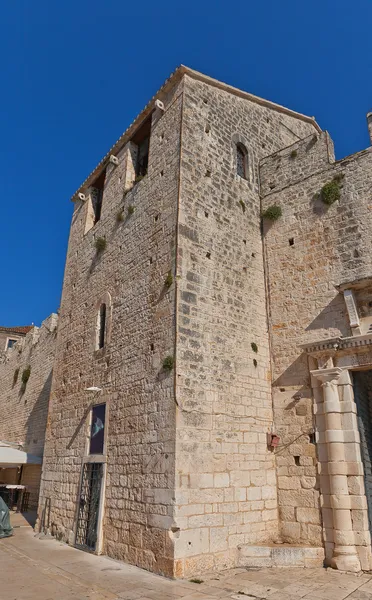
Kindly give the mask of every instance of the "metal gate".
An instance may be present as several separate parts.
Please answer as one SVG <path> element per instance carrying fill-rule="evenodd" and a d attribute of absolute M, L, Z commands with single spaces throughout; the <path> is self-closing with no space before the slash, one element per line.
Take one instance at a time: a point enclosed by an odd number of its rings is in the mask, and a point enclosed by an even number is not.
<path fill-rule="evenodd" d="M 361 456 L 364 468 L 364 480 L 368 509 L 370 529 L 372 534 L 372 371 L 353 371 L 354 397 L 357 407 L 357 412 L 358 424 L 360 435 L 360 444 Z"/>
<path fill-rule="evenodd" d="M 79 548 L 92 552 L 96 550 L 98 522 L 103 472 L 103 463 L 84 463 L 83 468 L 79 504 L 75 545 Z"/>

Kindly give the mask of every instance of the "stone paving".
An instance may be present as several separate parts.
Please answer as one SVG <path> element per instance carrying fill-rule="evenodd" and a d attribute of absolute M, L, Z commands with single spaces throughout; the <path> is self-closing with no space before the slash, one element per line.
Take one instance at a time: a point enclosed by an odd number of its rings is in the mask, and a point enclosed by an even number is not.
<path fill-rule="evenodd" d="M 0 540 L 0 565 L 1 571 L 0 600 L 179 600 L 259 600 L 263 599 L 274 600 L 372 600 L 372 574 L 351 575 L 325 569 L 279 568 L 246 570 L 241 568 L 202 576 L 202 583 L 196 583 L 184 580 L 172 581 L 111 559 L 82 552 L 52 539 L 37 539 L 31 527 L 16 527 L 13 537 Z"/>

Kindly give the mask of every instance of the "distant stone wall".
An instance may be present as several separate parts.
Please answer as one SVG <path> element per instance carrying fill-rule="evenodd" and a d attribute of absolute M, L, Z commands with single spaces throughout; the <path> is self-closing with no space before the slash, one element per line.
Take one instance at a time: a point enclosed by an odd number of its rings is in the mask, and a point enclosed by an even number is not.
<path fill-rule="evenodd" d="M 334 162 L 333 145 L 326 132 L 300 141 L 260 162 L 260 170 L 263 211 L 273 205 L 280 205 L 284 214 L 276 222 L 264 221 L 264 246 L 267 280 L 270 331 L 273 367 L 273 384 L 275 427 L 282 440 L 276 454 L 278 481 L 279 516 L 284 541 L 322 545 L 319 490 L 315 440 L 310 434 L 314 426 L 313 403 L 309 369 L 317 368 L 314 361 L 308 364 L 308 358 L 299 345 L 322 339 L 352 335 L 344 298 L 335 286 L 372 276 L 372 255 L 370 251 L 370 233 L 372 229 L 372 154 L 370 148 L 339 161 Z M 340 199 L 328 207 L 322 200 L 321 191 L 324 185 L 336 179 L 340 188 Z M 363 297 L 364 306 L 368 306 L 369 297 Z"/>
<path fill-rule="evenodd" d="M 40 327 L 35 327 L 11 349 L 0 354 L 0 440 L 22 444 L 22 449 L 31 454 L 42 457 L 44 448 L 45 435 L 56 341 L 57 315 L 53 314 L 44 321 Z M 30 484 L 29 490 L 32 496 L 32 502 L 35 509 L 37 504 L 38 486 L 34 478 Z M 30 375 L 26 385 L 22 386 L 22 374 L 30 366 Z M 37 467 L 39 480 L 41 467 Z M 3 474 L 0 470 L 0 480 Z M 8 477 L 3 470 L 4 477 Z"/>

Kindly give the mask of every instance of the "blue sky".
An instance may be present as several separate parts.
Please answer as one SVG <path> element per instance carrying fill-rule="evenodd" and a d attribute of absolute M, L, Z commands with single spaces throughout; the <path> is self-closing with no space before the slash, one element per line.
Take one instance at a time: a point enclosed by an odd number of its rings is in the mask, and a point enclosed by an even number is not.
<path fill-rule="evenodd" d="M 365 116 L 372 108 L 372 40 L 370 31 L 372 0 L 313 0 L 309 2 L 268 0 L 259 3 L 252 0 L 225 2 L 218 0 L 190 0 L 178 6 L 168 0 L 131 3 L 126 1 L 66 0 L 59 4 L 42 0 L 17 0 L 3 4 L 0 46 L 2 87 L 0 99 L 1 139 L 1 192 L 3 253 L 1 263 L 0 326 L 38 324 L 59 306 L 72 205 L 69 199 L 95 165 L 126 128 L 177 65 L 182 63 L 235 86 L 317 118 L 321 127 L 329 131 L 335 143 L 337 159 L 369 146 Z"/>

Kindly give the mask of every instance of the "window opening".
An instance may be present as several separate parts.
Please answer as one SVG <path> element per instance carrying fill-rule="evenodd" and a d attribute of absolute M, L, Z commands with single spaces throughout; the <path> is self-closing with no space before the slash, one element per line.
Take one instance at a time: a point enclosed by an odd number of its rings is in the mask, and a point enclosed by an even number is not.
<path fill-rule="evenodd" d="M 236 158 L 237 160 L 236 165 L 237 175 L 245 179 L 247 179 L 247 151 L 245 147 L 243 145 L 239 143 L 236 147 Z"/>
<path fill-rule="evenodd" d="M 148 168 L 149 150 L 150 143 L 151 123 L 151 117 L 148 117 L 142 125 L 132 138 L 132 142 L 137 146 L 137 157 L 135 163 L 135 171 L 136 177 L 141 176 L 146 176 Z"/>
<path fill-rule="evenodd" d="M 105 424 L 106 408 L 106 404 L 96 405 L 92 407 L 92 415 L 90 437 L 89 454 L 103 454 L 104 448 L 104 436 Z"/>
<path fill-rule="evenodd" d="M 92 189 L 91 196 L 92 206 L 94 214 L 94 225 L 100 220 L 102 207 L 103 193 L 106 174 L 106 171 L 104 170 L 92 185 Z"/>
<path fill-rule="evenodd" d="M 7 349 L 12 348 L 17 341 L 17 339 L 8 339 L 7 344 Z"/>
<path fill-rule="evenodd" d="M 98 327 L 98 349 L 102 349 L 104 347 L 105 343 L 106 321 L 106 304 L 102 304 L 100 307 L 98 319 L 99 320 Z"/>

